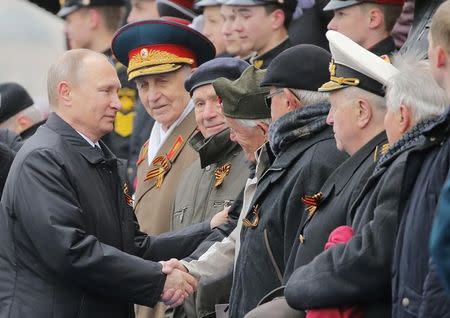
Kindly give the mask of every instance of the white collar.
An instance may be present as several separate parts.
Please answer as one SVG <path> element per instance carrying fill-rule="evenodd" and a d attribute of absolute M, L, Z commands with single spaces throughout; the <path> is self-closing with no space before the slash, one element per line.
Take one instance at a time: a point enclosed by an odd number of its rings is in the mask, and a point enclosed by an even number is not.
<path fill-rule="evenodd" d="M 170 126 L 168 130 L 164 132 L 160 123 L 155 122 L 150 135 L 148 146 L 148 164 L 150 165 L 160 148 L 164 142 L 172 132 L 187 116 L 193 109 L 195 107 L 191 99 L 177 120 Z"/>
<path fill-rule="evenodd" d="M 100 148 L 101 148 L 98 141 L 94 143 L 94 142 L 85 135 L 82 133 L 78 131 L 76 132 L 81 136 L 82 136 L 94 149 L 96 145 L 97 146 Z"/>

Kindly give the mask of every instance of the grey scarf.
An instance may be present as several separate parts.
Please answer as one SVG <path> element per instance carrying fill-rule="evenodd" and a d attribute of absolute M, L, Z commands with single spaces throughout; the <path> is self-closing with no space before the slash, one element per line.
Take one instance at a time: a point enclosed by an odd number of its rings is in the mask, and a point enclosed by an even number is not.
<path fill-rule="evenodd" d="M 425 120 L 417 124 L 412 128 L 404 134 L 402 136 L 397 142 L 392 145 L 389 149 L 379 160 L 375 169 L 375 172 L 379 170 L 382 164 L 398 153 L 402 152 L 409 148 L 413 147 L 418 144 L 423 136 L 423 132 L 438 121 L 438 118 L 433 118 L 431 119 Z"/>
<path fill-rule="evenodd" d="M 319 103 L 321 104 L 312 105 L 297 109 L 284 115 L 270 125 L 269 130 L 269 143 L 272 150 L 276 156 L 293 142 L 299 139 L 306 138 L 323 130 L 327 127 L 326 118 L 330 108 L 329 103 Z"/>

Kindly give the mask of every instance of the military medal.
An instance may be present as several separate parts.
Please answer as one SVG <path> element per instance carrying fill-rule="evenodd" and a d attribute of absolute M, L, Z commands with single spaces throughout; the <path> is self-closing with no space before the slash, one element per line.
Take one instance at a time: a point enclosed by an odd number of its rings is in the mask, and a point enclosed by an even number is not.
<path fill-rule="evenodd" d="M 261 69 L 261 68 L 263 64 L 263 60 L 259 59 L 257 60 L 255 60 L 253 64 L 255 68 L 260 69 Z"/>
<path fill-rule="evenodd" d="M 138 159 L 136 163 L 136 165 L 138 165 L 143 162 L 148 155 L 148 150 L 149 142 L 147 139 L 147 141 L 143 146 L 141 149 Z"/>
<path fill-rule="evenodd" d="M 164 180 L 165 174 L 171 169 L 172 163 L 179 153 L 181 151 L 184 140 L 181 135 L 179 135 L 172 146 L 167 155 L 160 155 L 153 159 L 152 164 L 155 168 L 149 170 L 144 179 L 145 182 L 154 178 L 156 179 L 156 187 L 160 188 Z"/>
<path fill-rule="evenodd" d="M 156 168 L 150 170 L 146 175 L 144 181 L 151 180 L 149 179 L 156 178 L 156 188 L 160 188 L 164 179 L 164 175 L 169 171 L 171 167 L 171 164 L 167 157 L 162 155 L 157 157 L 152 161 L 152 165 L 156 167 Z"/>
<path fill-rule="evenodd" d="M 256 228 L 259 223 L 259 206 L 257 203 L 255 206 L 254 204 L 252 211 L 253 217 L 253 221 L 251 221 L 247 218 L 243 219 L 243 225 L 248 228 Z"/>
<path fill-rule="evenodd" d="M 127 183 L 124 183 L 123 190 L 124 195 L 126 203 L 131 207 L 133 207 L 133 203 L 134 201 L 129 193 L 129 191 Z"/>
<path fill-rule="evenodd" d="M 308 213 L 309 217 L 310 217 L 315 213 L 320 202 L 322 198 L 323 194 L 322 192 L 319 192 L 311 196 L 306 195 L 302 197 L 302 201 L 307 207 L 306 206 L 306 210 Z"/>
<path fill-rule="evenodd" d="M 215 182 L 214 186 L 216 187 L 220 186 L 223 182 L 225 177 L 230 173 L 231 165 L 231 163 L 227 163 L 222 166 L 217 168 L 214 173 L 215 178 Z"/>

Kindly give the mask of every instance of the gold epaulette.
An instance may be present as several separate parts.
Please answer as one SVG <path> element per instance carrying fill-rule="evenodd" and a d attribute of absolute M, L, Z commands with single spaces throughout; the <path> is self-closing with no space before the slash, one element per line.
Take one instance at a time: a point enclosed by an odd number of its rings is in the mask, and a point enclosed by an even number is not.
<path fill-rule="evenodd" d="M 389 143 L 386 143 L 380 146 L 377 146 L 374 151 L 374 162 L 377 162 L 380 157 L 384 155 L 389 151 L 390 147 Z"/>

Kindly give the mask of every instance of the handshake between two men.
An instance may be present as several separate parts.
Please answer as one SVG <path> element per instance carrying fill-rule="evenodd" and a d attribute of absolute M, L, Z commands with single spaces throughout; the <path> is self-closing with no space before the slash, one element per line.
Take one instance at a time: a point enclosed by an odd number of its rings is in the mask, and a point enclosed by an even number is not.
<path fill-rule="evenodd" d="M 173 258 L 167 261 L 161 261 L 158 263 L 162 264 L 162 272 L 167 275 L 163 291 L 161 295 L 161 301 L 166 305 L 172 307 L 176 307 L 182 304 L 190 295 L 196 291 L 198 282 L 196 278 L 191 275 L 183 264 L 177 258 Z M 228 222 L 228 214 L 229 206 L 212 217 L 210 224 L 210 228 L 213 229 L 223 224 Z"/>
<path fill-rule="evenodd" d="M 161 298 L 161 301 L 166 305 L 172 307 L 176 307 L 181 305 L 190 295 L 196 291 L 198 282 L 196 278 L 189 274 L 186 268 L 176 259 L 172 259 L 168 261 L 159 261 L 162 265 L 162 272 L 167 275 L 166 280 Z"/>

